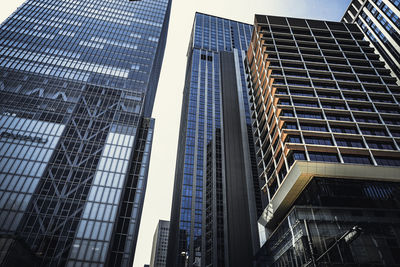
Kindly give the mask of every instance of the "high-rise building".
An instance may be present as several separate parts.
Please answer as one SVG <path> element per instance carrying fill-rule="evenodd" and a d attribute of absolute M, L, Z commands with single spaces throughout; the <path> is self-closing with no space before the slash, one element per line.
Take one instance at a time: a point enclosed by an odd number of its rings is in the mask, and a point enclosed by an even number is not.
<path fill-rule="evenodd" d="M 169 221 L 159 220 L 159 222 L 157 225 L 153 238 L 153 242 L 150 262 L 150 266 L 153 267 L 165 267 L 166 265 L 167 251 L 168 245 L 169 225 L 170 225 Z"/>
<path fill-rule="evenodd" d="M 400 88 L 379 56 L 364 38 L 364 35 L 356 24 L 270 16 L 256 15 L 252 40 L 247 55 L 247 71 L 253 123 L 255 130 L 255 137 L 258 165 L 261 170 L 259 178 L 264 184 L 262 189 L 269 202 L 259 220 L 260 244 L 261 248 L 257 255 L 257 266 L 344 266 L 350 264 L 361 266 L 383 266 L 399 264 L 400 240 L 400 126 L 399 122 L 400 106 Z"/>
<path fill-rule="evenodd" d="M 374 45 L 379 53 L 384 59 L 397 77 L 400 79 L 400 0 L 352 0 L 345 14 L 342 19 L 343 22 L 353 23 L 357 23 L 368 38 L 370 42 Z"/>
<path fill-rule="evenodd" d="M 245 54 L 251 37 L 251 25 L 200 13 L 196 13 L 188 51 L 186 76 L 183 99 L 171 217 L 167 261 L 167 266 L 248 266 L 258 243 L 257 218 L 262 212 L 262 201 L 259 187 L 253 142 L 244 63 Z"/>
<path fill-rule="evenodd" d="M 171 2 L 167 0 L 127 1 L 123 0 L 91 1 L 59 0 L 28 0 L 1 25 L 0 46 L 0 218 L 1 248 L 6 247 L 5 242 L 16 240 L 38 260 L 40 266 L 132 266 L 146 186 L 154 123 L 151 114 L 166 42 Z"/>

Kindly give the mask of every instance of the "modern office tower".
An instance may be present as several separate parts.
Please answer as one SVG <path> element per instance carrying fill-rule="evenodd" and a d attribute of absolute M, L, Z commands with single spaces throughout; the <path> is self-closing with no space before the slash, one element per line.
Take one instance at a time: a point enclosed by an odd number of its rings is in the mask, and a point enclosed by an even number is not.
<path fill-rule="evenodd" d="M 262 247 L 257 255 L 257 266 L 344 266 L 348 264 L 360 266 L 393 266 L 400 263 L 400 121 L 400 89 L 384 63 L 364 39 L 364 35 L 356 24 L 256 15 L 252 39 L 247 56 L 251 107 L 255 136 L 258 165 L 261 171 L 259 178 L 265 185 L 261 188 L 269 200 L 259 221 L 260 243 Z"/>
<path fill-rule="evenodd" d="M 168 245 L 169 225 L 170 225 L 169 221 L 159 220 L 159 222 L 155 231 L 153 238 L 152 253 L 151 252 L 150 266 L 153 267 L 165 267 L 166 265 L 167 251 Z"/>
<path fill-rule="evenodd" d="M 187 65 L 181 119 L 170 227 L 167 261 L 167 266 L 248 266 L 256 246 L 258 245 L 257 218 L 262 211 L 259 187 L 253 142 L 244 67 L 245 52 L 250 41 L 252 26 L 247 24 L 199 13 L 196 14 L 187 56 Z"/>
<path fill-rule="evenodd" d="M 146 185 L 154 122 L 151 113 L 166 41 L 171 1 L 163 0 L 130 1 L 114 0 L 72 1 L 28 0 L 1 25 L 0 42 L 0 178 L 0 233 L 9 239 L 1 239 L 3 249 L 6 242 L 19 242 L 32 253 L 41 266 L 132 266 Z"/>
<path fill-rule="evenodd" d="M 394 73 L 400 80 L 400 0 L 352 0 L 342 20 L 344 22 L 348 22 L 357 23 L 368 38 L 370 42 L 374 45 L 381 56 L 382 56 Z"/>

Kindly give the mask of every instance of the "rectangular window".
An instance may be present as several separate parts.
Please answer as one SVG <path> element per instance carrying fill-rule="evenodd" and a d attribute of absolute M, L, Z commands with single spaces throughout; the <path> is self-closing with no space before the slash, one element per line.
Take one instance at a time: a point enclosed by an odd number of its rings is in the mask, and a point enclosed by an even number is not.
<path fill-rule="evenodd" d="M 281 116 L 294 117 L 294 115 L 293 111 L 289 110 L 282 110 L 281 114 L 279 115 Z"/>
<path fill-rule="evenodd" d="M 311 161 L 315 161 L 330 162 L 339 162 L 339 159 L 337 154 L 333 153 L 312 152 L 309 152 L 309 156 Z"/>
<path fill-rule="evenodd" d="M 361 128 L 362 133 L 368 135 L 375 135 L 382 136 L 386 136 L 389 134 L 385 131 L 387 130 L 376 128 Z"/>
<path fill-rule="evenodd" d="M 327 119 L 330 120 L 347 121 L 352 121 L 351 117 L 349 116 L 351 115 L 341 114 L 326 114 Z"/>
<path fill-rule="evenodd" d="M 362 141 L 360 140 L 352 139 L 336 138 L 336 142 L 338 146 L 355 147 L 364 147 L 364 145 Z"/>
<path fill-rule="evenodd" d="M 308 144 L 325 145 L 333 146 L 333 143 L 331 139 L 332 138 L 325 137 L 307 136 L 305 136 L 304 139 L 305 139 L 305 143 Z"/>
<path fill-rule="evenodd" d="M 322 114 L 318 113 L 305 112 L 301 111 L 297 111 L 297 116 L 300 117 L 305 118 L 322 119 Z"/>
<path fill-rule="evenodd" d="M 294 100 L 294 105 L 297 106 L 315 107 L 319 107 L 319 106 L 318 102 L 313 102 L 301 100 Z"/>
<path fill-rule="evenodd" d="M 369 156 L 365 155 L 350 155 L 342 154 L 342 156 L 344 163 L 348 163 L 365 164 L 372 164 L 371 158 Z"/>
<path fill-rule="evenodd" d="M 306 160 L 306 157 L 304 151 L 294 151 L 290 153 L 288 157 L 288 161 L 289 169 L 291 165 L 292 166 L 295 160 Z"/>
<path fill-rule="evenodd" d="M 338 103 L 325 102 L 323 102 L 321 103 L 323 108 L 336 109 L 346 110 L 347 109 L 345 105 L 342 103 L 336 102 Z"/>
<path fill-rule="evenodd" d="M 302 130 L 313 131 L 321 131 L 325 132 L 327 131 L 327 127 L 325 125 L 313 124 L 305 123 L 301 123 L 301 128 Z"/>
<path fill-rule="evenodd" d="M 368 140 L 367 142 L 369 147 L 375 149 L 383 149 L 392 150 L 396 150 L 395 146 L 394 146 L 393 142 L 386 142 L 382 141 Z"/>
<path fill-rule="evenodd" d="M 400 158 L 386 157 L 379 157 L 375 156 L 375 159 L 378 165 L 387 166 L 400 166 Z"/>
<path fill-rule="evenodd" d="M 297 123 L 295 122 L 287 122 L 285 123 L 283 128 L 288 129 L 298 129 Z"/>
<path fill-rule="evenodd" d="M 286 142 L 293 143 L 302 143 L 301 138 L 300 136 L 288 136 L 285 141 L 286 144 Z"/>

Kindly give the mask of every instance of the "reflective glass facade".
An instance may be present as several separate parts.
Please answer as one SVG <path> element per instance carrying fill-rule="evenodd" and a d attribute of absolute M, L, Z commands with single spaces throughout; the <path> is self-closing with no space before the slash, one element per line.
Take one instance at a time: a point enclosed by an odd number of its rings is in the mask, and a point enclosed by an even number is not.
<path fill-rule="evenodd" d="M 181 120 L 171 219 L 167 266 L 234 266 L 229 263 L 227 203 L 227 182 L 230 178 L 226 171 L 224 135 L 225 128 L 223 110 L 223 78 L 226 74 L 222 62 L 223 56 L 232 59 L 232 80 L 236 81 L 235 88 L 235 98 L 239 103 L 241 111 L 240 118 L 241 131 L 246 145 L 246 159 L 249 172 L 247 178 L 242 177 L 243 181 L 247 179 L 248 183 L 241 191 L 252 191 L 259 186 L 257 179 L 257 170 L 254 158 L 249 155 L 254 155 L 254 150 L 251 132 L 251 125 L 247 91 L 245 80 L 244 65 L 245 52 L 250 41 L 252 27 L 249 25 L 196 12 L 189 48 Z M 260 197 L 251 196 L 261 202 Z M 245 212 L 249 213 L 249 206 Z M 253 206 L 256 201 L 252 200 Z"/>
<path fill-rule="evenodd" d="M 400 162 L 399 130 L 397 119 L 400 112 L 400 88 L 395 77 L 391 76 L 384 62 L 366 40 L 357 24 L 270 16 L 256 15 L 252 40 L 247 55 L 247 72 L 253 124 L 255 135 L 258 166 L 261 171 L 259 178 L 265 182 L 261 188 L 268 200 L 262 215 L 258 218 L 261 249 L 257 258 L 257 266 L 326 266 L 354 264 L 369 266 L 384 262 L 389 265 L 398 260 L 394 255 L 382 255 L 378 260 L 377 255 L 386 248 L 385 240 L 373 247 L 369 245 L 378 235 L 387 238 L 399 229 L 390 223 L 398 220 L 399 206 L 393 204 L 398 193 Z M 324 253 L 341 235 L 356 225 L 366 228 L 365 236 L 350 245 L 341 243 L 327 257 Z M 385 230 L 378 226 L 380 217 L 385 217 Z M 393 248 L 397 249 L 400 238 L 395 234 Z M 315 265 L 310 260 L 316 261 L 323 255 Z"/>
<path fill-rule="evenodd" d="M 133 259 L 145 192 L 154 124 L 151 113 L 165 46 L 171 2 L 166 0 L 123 1 L 119 0 L 97 1 L 52 0 L 34 1 L 28 0 L 1 25 L 0 41 L 0 155 L 0 233 L 15 235 L 32 251 L 42 266 L 131 266 Z"/>
<path fill-rule="evenodd" d="M 371 181 L 355 181 L 340 179 L 333 179 L 315 178 L 306 188 L 286 217 L 273 233 L 258 254 L 256 266 L 304 266 L 308 263 L 308 266 L 398 266 L 400 262 L 400 229 L 399 204 L 395 197 L 400 193 L 400 183 L 381 182 Z M 361 235 L 351 242 L 340 241 L 335 243 L 344 233 L 356 225 L 363 229 Z M 318 261 L 317 260 L 329 247 L 333 248 Z M 313 258 L 317 265 L 311 262 Z"/>
<path fill-rule="evenodd" d="M 400 79 L 400 16 L 400 2 L 397 0 L 353 0 L 350 4 L 342 20 L 344 22 L 353 22 L 358 24 L 370 41 L 376 48 L 396 75 Z"/>

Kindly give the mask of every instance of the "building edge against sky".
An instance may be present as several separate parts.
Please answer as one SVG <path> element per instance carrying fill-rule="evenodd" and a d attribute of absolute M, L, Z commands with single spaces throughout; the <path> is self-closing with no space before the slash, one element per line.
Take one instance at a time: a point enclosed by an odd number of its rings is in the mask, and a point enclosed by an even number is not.
<path fill-rule="evenodd" d="M 139 102 L 136 97 L 141 94 L 122 96 L 124 93 L 113 95 L 113 90 L 127 91 L 125 85 L 119 84 L 125 78 L 128 80 L 135 74 L 135 81 L 143 78 L 143 75 L 147 77 L 158 77 L 163 51 L 158 49 L 151 68 L 143 72 L 141 62 L 138 62 L 138 65 L 132 63 L 131 70 L 128 70 L 128 77 L 122 77 L 126 74 L 125 63 L 118 62 L 119 58 L 116 56 L 115 61 L 105 58 L 103 62 L 97 61 L 90 57 L 98 51 L 114 47 L 122 47 L 127 49 L 137 50 L 142 44 L 124 42 L 126 37 L 116 36 L 113 40 L 104 39 L 104 36 L 93 36 L 93 39 L 80 39 L 79 27 L 65 16 L 64 20 L 54 20 L 50 26 L 44 23 L 29 25 L 32 21 L 27 20 L 14 27 L 14 26 L 7 28 L 7 34 L 0 34 L 0 37 L 9 42 L 5 42 L 1 53 L 9 53 L 0 55 L 3 56 L 0 64 L 4 64 L 0 73 L 0 78 L 5 80 L 0 84 L 0 92 L 4 97 L 0 108 L 2 109 L 1 116 L 7 117 L 1 121 L 2 128 L 0 148 L 6 151 L 7 158 L 1 163 L 0 171 L 7 171 L 7 180 L 0 181 L 0 203 L 5 206 L 0 206 L 2 213 L 0 217 L 0 224 L 10 225 L 11 220 L 18 220 L 22 215 L 24 208 L 29 209 L 29 216 L 27 215 L 21 219 L 27 223 L 23 227 L 31 227 L 31 232 L 25 231 L 24 236 L 31 236 L 36 226 L 41 227 L 47 224 L 46 220 L 51 219 L 54 221 L 49 228 L 57 224 L 61 225 L 62 230 L 56 227 L 50 230 L 52 236 L 46 240 L 50 245 L 39 249 L 49 256 L 52 253 L 50 246 L 55 244 L 54 248 L 67 247 L 70 237 L 67 235 L 75 231 L 72 228 L 78 228 L 89 236 L 81 236 L 72 245 L 74 252 L 71 252 L 71 255 L 75 253 L 77 266 L 84 261 L 102 264 L 101 256 L 96 251 L 107 250 L 107 243 L 113 244 L 114 261 L 123 260 L 127 263 L 130 261 L 129 251 L 133 250 L 143 204 L 146 176 L 154 121 L 150 119 L 158 79 L 149 79 L 144 100 L 142 99 L 140 111 L 133 111 L 132 106 L 128 106 L 135 101 L 135 105 Z M 195 151 L 193 157 L 203 161 L 203 173 L 196 171 L 194 179 L 204 175 L 203 188 L 201 189 L 200 182 L 192 188 L 191 232 L 189 249 L 180 252 L 186 252 L 191 264 L 196 261 L 198 251 L 194 250 L 199 245 L 194 242 L 192 237 L 196 234 L 196 230 L 204 229 L 213 236 L 213 242 L 219 244 L 221 236 L 215 235 L 217 232 L 226 234 L 227 240 L 231 240 L 229 231 L 232 221 L 232 212 L 235 212 L 229 204 L 236 199 L 232 198 L 232 192 L 245 193 L 242 199 L 246 199 L 247 205 L 254 203 L 248 218 L 244 216 L 241 227 L 236 229 L 244 229 L 243 224 L 250 224 L 249 230 L 250 236 L 245 237 L 250 239 L 254 246 L 254 227 L 250 218 L 255 214 L 259 215 L 258 204 L 266 204 L 261 201 L 261 197 L 257 196 L 258 189 L 257 171 L 253 172 L 257 163 L 252 161 L 251 157 L 247 163 L 244 157 L 242 169 L 247 172 L 242 176 L 248 179 L 240 181 L 243 183 L 229 184 L 231 181 L 227 178 L 218 180 L 221 171 L 221 177 L 235 177 L 235 181 L 238 181 L 234 175 L 228 173 L 235 169 L 233 167 L 240 167 L 231 165 L 236 162 L 229 158 L 231 153 L 245 154 L 245 157 L 250 155 L 253 135 L 251 125 L 254 121 L 250 121 L 250 114 L 246 114 L 248 109 L 246 106 L 247 100 L 246 83 L 242 76 L 243 70 L 240 68 L 244 58 L 243 49 L 234 49 L 232 52 L 218 51 L 204 47 L 204 43 L 196 56 L 199 62 L 205 61 L 206 64 L 199 63 L 198 66 L 201 72 L 204 66 L 204 85 L 205 90 L 211 89 L 212 92 L 219 90 L 220 103 L 212 104 L 212 126 L 205 124 L 210 121 L 200 119 L 204 115 L 207 116 L 208 104 L 212 103 L 206 97 L 209 96 L 208 91 L 204 91 L 204 102 L 202 102 L 201 89 L 196 100 L 196 111 L 199 120 L 194 123 L 200 123 L 195 125 L 196 134 L 203 134 L 205 136 L 209 129 L 214 132 L 214 127 L 218 120 L 215 111 L 218 105 L 220 106 L 219 114 L 220 113 L 223 123 L 219 130 L 215 129 L 219 136 L 212 136 L 212 138 L 217 137 L 210 141 L 204 137 L 204 143 L 201 146 L 196 138 Z M 367 131 L 361 138 L 354 138 L 354 140 L 361 141 L 362 146 L 368 150 L 369 154 L 365 153 L 366 150 L 349 148 L 351 146 L 347 143 L 345 145 L 339 145 L 338 134 L 332 133 L 330 142 L 335 143 L 335 146 L 344 146 L 347 149 L 339 148 L 337 149 L 339 161 L 346 163 L 346 160 L 355 160 L 357 163 L 367 163 L 369 161 L 375 165 L 381 164 L 394 165 L 397 164 L 396 156 L 399 150 L 399 130 L 396 126 L 396 117 L 398 118 L 398 91 L 387 76 L 388 73 L 376 61 L 370 50 L 355 38 L 358 45 L 365 52 L 374 72 L 382 76 L 381 84 L 373 91 L 372 86 L 368 86 L 369 82 L 368 79 L 375 79 L 366 75 L 358 75 L 356 70 L 371 71 L 371 70 L 352 66 L 353 56 L 360 56 L 349 49 L 351 45 L 337 43 L 339 50 L 345 53 L 353 74 L 340 77 L 345 79 L 336 83 L 341 88 L 342 84 L 345 86 L 351 86 L 338 94 L 326 87 L 327 84 L 323 80 L 326 80 L 328 76 L 325 69 L 310 71 L 306 63 L 306 75 L 310 75 L 311 82 L 314 85 L 319 83 L 321 87 L 309 91 L 307 88 L 299 88 L 308 86 L 304 83 L 304 79 L 298 78 L 290 80 L 287 77 L 282 78 L 286 82 L 295 80 L 301 84 L 287 85 L 289 104 L 279 103 L 283 105 L 296 106 L 296 104 L 302 103 L 301 106 L 313 111 L 311 115 L 303 110 L 297 113 L 297 107 L 292 109 L 294 115 L 308 116 L 308 120 L 297 120 L 296 123 L 302 127 L 301 122 L 305 121 L 311 125 L 307 125 L 309 131 L 318 132 L 321 130 L 314 127 L 316 126 L 314 119 L 318 120 L 318 113 L 329 120 L 343 121 L 335 126 L 343 126 L 342 128 L 351 124 L 347 119 L 337 119 L 341 117 L 338 114 L 343 115 L 343 118 L 348 114 L 355 126 L 355 129 L 362 132 Z M 108 123 L 115 129 L 109 131 L 114 133 L 114 138 L 122 138 L 124 134 L 135 132 L 133 141 L 134 145 L 125 146 L 113 142 L 108 136 L 104 140 L 103 152 L 109 149 L 114 151 L 132 148 L 129 160 L 133 158 L 137 165 L 128 167 L 131 176 L 127 176 L 123 187 L 120 188 L 103 184 L 106 181 L 99 178 L 98 185 L 95 179 L 89 190 L 90 182 L 79 180 L 77 175 L 71 173 L 68 174 L 72 182 L 69 185 L 62 184 L 61 179 L 54 179 L 54 173 L 64 175 L 71 158 L 76 158 L 78 163 L 70 166 L 77 167 L 78 171 L 95 171 L 95 176 L 100 177 L 98 170 L 93 162 L 99 162 L 105 158 L 105 163 L 109 159 L 110 166 L 119 160 L 128 160 L 120 156 L 110 157 L 98 152 L 95 143 L 90 141 L 89 137 L 107 132 Z M 345 186 L 353 187 L 355 192 L 361 188 L 371 196 L 379 198 L 383 195 L 391 200 L 394 191 L 397 190 L 397 184 L 393 183 L 364 182 L 362 185 L 352 181 Z M 330 145 L 326 138 L 329 135 L 319 133 L 312 137 L 320 143 L 307 144 L 310 140 L 306 138 L 308 133 L 305 134 L 302 131 L 298 136 L 305 148 L 305 158 L 311 159 L 311 155 L 316 158 L 320 157 L 316 153 L 308 153 L 311 152 L 320 152 L 325 149 L 308 150 L 308 145 Z M 97 208 L 111 203 L 113 207 L 117 207 L 117 223 L 105 220 L 105 217 L 100 218 L 95 214 Z M 315 188 L 333 188 L 332 184 L 325 184 L 324 178 L 315 178 L 309 184 L 310 187 L 303 190 L 305 193 L 301 193 L 303 198 L 306 196 L 315 193 L 320 194 L 320 190 Z M 235 26 L 222 32 L 224 49 L 227 47 L 225 36 L 230 36 L 230 45 L 234 47 L 236 40 L 242 45 L 241 34 L 236 32 Z M 62 47 L 56 47 L 50 45 L 54 40 L 73 42 L 78 39 L 83 43 L 78 45 L 87 48 L 75 51 Z M 47 165 L 43 171 L 48 173 L 43 182 L 38 180 L 40 175 L 27 172 L 25 170 L 29 164 L 39 164 Z M 101 235 L 94 237 L 96 226 L 101 229 L 114 229 L 117 233 L 109 243 Z M 135 226 L 129 226 L 131 233 L 126 243 L 133 245 L 124 249 L 126 253 L 122 253 L 120 247 L 126 236 L 124 227 L 128 227 L 130 219 L 134 217 L 136 221 Z M 121 189 L 120 203 L 117 204 L 110 202 L 110 198 L 105 198 L 107 190 Z M 318 97 L 320 92 L 325 96 L 318 100 L 318 105 L 322 105 L 322 109 L 318 110 L 310 102 L 304 103 L 305 97 L 312 98 L 309 92 L 313 91 Z M 330 105 L 335 106 L 335 101 L 327 101 L 327 98 L 341 98 L 338 108 L 343 103 L 346 111 L 331 111 L 337 108 L 328 107 L 328 112 L 325 112 L 324 104 L 331 102 Z M 224 257 L 230 257 L 231 250 L 229 241 L 222 245 L 220 251 L 210 251 L 214 261 L 217 253 L 225 253 Z M 87 216 L 79 225 L 73 225 L 78 222 L 77 218 L 80 216 L 72 213 L 75 204 L 81 205 L 82 216 Z M 90 205 L 86 203 L 83 205 L 76 200 L 76 192 L 90 190 L 80 196 L 88 195 Z M 336 72 L 342 72 L 339 69 L 344 66 L 335 66 L 337 69 L 335 71 L 327 60 L 330 57 L 328 54 L 325 64 L 329 70 L 327 72 L 332 72 L 331 79 L 337 80 Z M 305 213 L 310 212 L 310 210 L 297 208 L 287 217 L 290 223 L 295 223 L 298 210 Z M 203 251 L 210 246 L 202 236 L 201 244 L 201 257 L 204 262 L 209 254 Z M 398 218 L 392 217 L 388 211 L 382 211 L 380 208 L 370 212 L 378 212 L 381 215 L 384 214 L 387 220 L 382 223 L 387 224 L 391 219 L 394 222 Z M 6 39 L 18 31 L 22 37 L 30 41 L 18 43 L 17 37 L 10 42 Z M 35 184 L 36 181 L 39 181 L 41 188 L 32 193 L 23 188 Z M 227 216 L 227 223 L 219 224 L 218 221 L 222 216 L 218 216 L 218 208 L 223 208 L 223 214 Z M 158 43 L 157 47 L 165 46 L 165 39 L 157 40 L 151 35 L 146 41 Z M 238 141 L 243 140 L 241 151 L 230 151 L 230 144 L 239 144 Z M 352 83 L 351 79 L 355 78 L 358 81 L 366 78 L 365 85 L 360 85 L 361 90 L 356 90 L 356 82 Z M 51 202 L 51 198 L 65 196 L 67 198 L 75 194 L 68 201 Z M 83 132 L 88 137 L 90 147 L 85 148 L 84 142 L 79 141 Z M 63 13 L 62 9 L 46 7 L 45 4 L 41 6 L 46 10 L 53 10 L 58 15 Z M 134 118 L 136 130 L 126 129 L 130 126 L 127 118 Z M 132 33 L 131 37 L 142 39 L 146 36 L 144 32 Z M 290 57 L 292 52 L 284 43 L 282 46 L 289 50 L 283 51 L 283 56 Z M 222 105 L 225 100 L 237 101 L 239 103 L 231 106 Z M 387 180 L 394 180 L 388 167 L 380 170 L 386 170 L 385 175 L 389 177 Z M 105 22 L 114 23 L 116 20 L 112 16 L 104 16 Z M 141 17 L 136 22 L 144 25 L 150 26 L 149 22 Z M 58 30 L 60 28 L 60 23 L 70 24 L 74 26 L 68 26 L 68 30 Z M 79 153 L 85 154 L 87 158 L 77 160 L 75 148 Z M 378 202 L 393 208 L 394 212 L 398 207 L 394 203 Z M 105 115 L 101 112 L 108 113 L 111 109 L 112 117 L 105 119 L 99 117 Z M 79 14 L 95 20 L 100 19 L 89 12 L 86 15 Z M 98 133 L 87 131 L 85 129 L 92 126 L 97 127 Z M 228 134 L 232 129 L 236 129 L 239 136 L 229 136 Z M 319 61 L 318 57 L 309 57 L 306 59 L 301 55 L 302 60 Z M 34 245 L 41 238 L 39 233 L 36 237 L 30 239 Z M 106 102 L 113 102 L 114 100 L 119 103 L 114 111 L 113 104 L 107 106 Z M 65 227 L 67 220 L 74 216 L 70 228 Z M 277 39 L 285 39 L 285 32 L 277 33 Z M 25 103 L 26 107 L 22 107 L 20 111 L 15 108 L 18 103 Z M 44 43 L 46 48 L 45 55 L 40 55 L 41 51 L 40 48 Z M 340 166 L 325 164 L 323 165 L 324 168 L 331 166 L 339 168 L 334 170 L 340 172 Z M 227 88 L 237 88 L 239 96 L 228 90 Z M 31 160 L 32 156 L 29 156 L 29 152 L 39 156 L 36 161 Z M 297 163 L 291 166 L 296 166 L 297 170 L 301 171 L 304 166 Z M 296 138 L 288 141 L 296 144 L 293 147 L 300 147 Z M 205 190 L 201 192 L 203 200 L 198 201 L 197 191 Z M 318 32 L 323 40 L 327 31 L 321 30 Z M 200 218 L 204 226 L 196 225 L 196 217 Z M 16 199 L 22 203 L 15 206 L 9 205 Z M 30 150 L 21 158 L 15 155 L 21 154 L 21 151 Z M 204 203 L 206 206 L 196 210 L 196 204 Z M 210 77 L 218 71 L 221 72 L 219 78 Z M 214 82 L 220 80 L 221 88 L 216 88 Z M 281 109 L 288 112 L 286 115 L 281 114 L 283 117 L 291 115 L 288 108 Z M 302 47 L 310 52 L 315 52 L 312 47 Z M 87 257 L 81 248 L 88 246 Z M 54 75 L 64 74 L 64 78 L 54 78 Z M 165 22 L 161 32 L 166 34 L 165 29 L 167 27 Z M 13 99 L 14 107 L 5 100 Z M 232 123 L 229 118 L 236 118 L 238 123 Z M 109 6 L 101 6 L 102 12 L 107 10 Z M 131 217 L 125 215 L 128 210 L 132 210 Z M 94 151 L 97 153 L 92 160 L 90 153 Z M 65 219 L 67 213 L 66 223 L 61 222 L 57 218 Z M 198 85 L 200 89 L 202 81 L 198 76 Z M 279 168 L 283 162 L 273 162 Z M 79 169 L 80 164 L 92 164 Z M 82 185 L 71 190 L 68 186 Z M 132 193 L 135 192 L 137 197 L 134 203 Z M 222 204 L 218 203 L 219 197 L 226 202 Z M 275 53 L 279 59 L 284 61 L 284 57 L 280 58 L 280 53 Z M 388 96 L 387 92 L 394 92 L 392 98 Z M 247 38 L 246 31 L 243 37 L 245 41 L 251 39 Z M 209 64 L 211 64 L 213 72 L 209 77 L 210 71 Z M 377 110 L 383 113 L 378 115 L 372 113 Z M 315 170 L 320 176 L 326 175 L 326 172 L 322 173 Z M 143 189 L 142 194 L 138 194 L 137 188 Z M 207 33 L 212 39 L 213 36 L 212 30 Z M 335 51 L 326 51 L 335 57 Z M 294 97 L 292 95 L 305 96 L 302 99 Z M 335 158 L 328 154 L 326 158 L 331 160 Z M 83 113 L 78 114 L 79 110 L 87 112 L 84 117 Z M 72 136 L 65 136 L 64 134 L 70 131 Z M 317 40 L 318 48 L 324 49 Z M 44 155 L 46 151 L 51 157 L 47 158 Z M 90 73 L 92 70 L 97 71 L 97 75 Z M 86 117 L 91 119 L 81 124 Z M 66 13 L 77 15 L 77 11 Z M 270 76 L 275 78 L 277 82 L 281 77 Z M 212 40 L 207 40 L 212 47 L 213 43 Z M 47 103 L 40 101 L 41 98 L 46 99 Z M 341 137 L 348 137 L 344 131 Z M 367 177 L 367 173 L 364 178 L 376 179 L 374 177 Z M 18 27 L 26 27 L 21 32 Z M 91 85 L 86 87 L 81 85 L 86 83 Z M 385 136 L 380 136 L 382 128 Z M 331 180 L 340 184 L 341 180 Z M 368 113 L 368 108 L 372 107 L 371 113 Z M 207 205 L 212 212 L 208 214 Z M 223 225 L 224 232 L 218 227 Z M 219 63 L 215 63 L 215 58 L 218 58 Z M 311 77 L 311 72 L 318 77 Z M 29 131 L 24 131 L 27 124 Z M 352 210 L 347 210 L 353 217 Z M 299 231 L 306 231 L 307 226 Z M 212 100 L 218 99 L 214 94 Z M 42 211 L 47 209 L 53 212 L 51 215 L 49 211 Z M 287 75 L 284 69 L 281 74 Z M 396 241 L 390 241 L 391 244 L 396 244 Z M 28 73 L 36 73 L 34 77 Z M 373 103 L 368 105 L 362 101 Z M 331 131 L 329 121 L 327 127 Z M 384 128 L 377 124 L 385 124 Z M 19 183 L 15 182 L 18 175 Z M 61 233 L 58 241 L 56 236 Z M 396 245 L 389 248 L 397 249 Z M 313 64 L 321 67 L 323 64 Z M 272 179 L 270 181 L 272 185 L 275 181 Z M 264 186 L 264 190 L 269 190 L 269 188 Z M 385 86 L 386 92 L 381 90 Z M 389 108 L 393 108 L 393 112 L 389 111 Z M 210 155 L 203 151 L 210 151 Z M 199 156 L 203 152 L 204 158 Z M 275 178 L 279 185 L 279 178 Z M 305 183 L 310 180 L 305 179 L 303 182 Z M 40 215 L 32 216 L 36 212 Z M 292 74 L 301 74 L 295 71 Z M 226 114 L 235 114 L 230 117 Z M 286 175 L 278 172 L 277 175 Z M 298 204 L 307 203 L 307 200 Z M 353 90 L 362 92 L 349 92 Z M 106 260 L 108 263 L 111 259 L 107 258 Z M 278 83 L 274 84 L 279 89 Z M 222 188 L 222 193 L 217 191 Z M 87 24 L 88 20 L 82 20 Z M 219 38 L 217 35 L 215 38 L 217 41 Z M 115 79 L 113 76 L 123 79 Z M 376 106 L 374 102 L 380 102 Z M 107 175 L 115 175 L 110 172 Z M 124 178 L 123 174 L 117 174 Z M 135 180 L 137 176 L 142 178 Z M 132 209 L 131 205 L 137 205 Z M 389 235 L 385 233 L 385 239 Z M 203 148 L 201 152 L 199 149 L 202 146 Z M 207 194 L 208 187 L 210 195 Z M 95 198 L 89 199 L 91 195 Z M 347 55 L 348 51 L 352 56 Z M 328 118 L 328 113 L 332 117 Z M 191 153 L 186 151 L 186 155 Z M 285 171 L 290 172 L 290 168 Z M 55 180 L 55 184 L 50 181 Z M 180 190 L 184 191 L 184 186 Z M 137 212 L 138 216 L 133 215 Z M 271 59 L 274 53 L 271 53 Z M 210 85 L 207 82 L 212 81 Z M 242 96 L 239 93 L 245 93 Z M 17 120 L 21 123 L 19 126 Z M 342 156 L 345 155 L 354 158 Z M 271 193 L 266 191 L 267 195 Z M 207 197 L 210 202 L 207 203 Z M 30 226 L 30 220 L 33 224 Z M 314 228 L 310 227 L 313 232 Z M 203 74 L 198 74 L 201 77 Z"/>
<path fill-rule="evenodd" d="M 262 188 L 269 202 L 259 220 L 261 248 L 257 256 L 257 266 L 279 266 L 291 264 L 295 266 L 313 265 L 323 262 L 328 265 L 349 263 L 382 265 L 399 263 L 400 235 L 399 223 L 400 207 L 399 200 L 400 140 L 399 113 L 400 89 L 384 63 L 364 39 L 364 35 L 356 24 L 349 24 L 272 16 L 256 15 L 252 40 L 247 56 L 247 68 L 253 126 L 255 130 L 255 136 L 258 165 L 261 169 L 260 178 L 266 182 Z M 350 233 L 354 238 L 335 242 L 335 238 Z M 363 228 L 363 234 L 351 232 L 354 226 Z M 325 253 L 332 245 L 333 249 Z"/>
<path fill-rule="evenodd" d="M 167 266 L 248 266 L 258 245 L 257 226 L 256 218 L 261 214 L 261 201 L 255 161 L 252 134 L 244 67 L 245 52 L 250 41 L 252 25 L 200 13 L 196 13 L 187 56 L 187 63 L 180 129 L 171 217 L 167 262 Z"/>
<path fill-rule="evenodd" d="M 1 24 L 0 75 L 0 122 L 1 132 L 0 151 L 3 156 L 0 160 L 0 175 L 5 177 L 0 182 L 0 246 L 2 253 L 1 264 L 9 264 L 22 251 L 40 266 L 80 266 L 84 264 L 130 266 L 133 260 L 146 186 L 154 123 L 151 113 L 165 47 L 171 5 L 171 1 L 82 1 L 78 4 L 67 1 L 28 1 Z M 18 246 L 9 246 L 15 241 Z"/>
<path fill-rule="evenodd" d="M 374 46 L 393 71 L 393 73 L 400 79 L 400 0 L 352 0 L 347 10 L 342 19 L 343 22 L 348 22 L 357 23 Z"/>
<path fill-rule="evenodd" d="M 169 221 L 159 220 L 153 237 L 153 241 L 150 262 L 150 266 L 153 267 L 165 267 L 166 265 L 167 251 L 168 246 L 169 226 L 170 225 Z"/>

